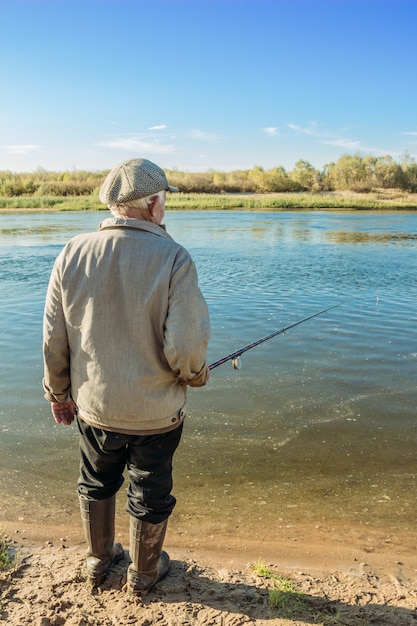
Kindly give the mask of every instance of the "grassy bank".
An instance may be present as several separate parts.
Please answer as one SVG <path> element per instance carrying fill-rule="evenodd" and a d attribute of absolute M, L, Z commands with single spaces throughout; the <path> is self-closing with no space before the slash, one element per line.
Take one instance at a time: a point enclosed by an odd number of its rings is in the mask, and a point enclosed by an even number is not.
<path fill-rule="evenodd" d="M 326 209 L 383 210 L 417 210 L 417 194 L 409 194 L 396 191 L 384 191 L 366 194 L 340 193 L 324 193 L 320 194 L 300 193 L 260 194 L 168 194 L 167 203 L 167 209 L 174 210 L 261 210 L 267 211 L 301 209 L 317 210 Z M 0 197 L 0 209 L 9 211 L 26 209 L 41 210 L 75 211 L 86 210 L 101 210 L 105 209 L 96 195 L 86 196 L 61 197 L 57 196 L 21 196 L 9 198 Z"/>

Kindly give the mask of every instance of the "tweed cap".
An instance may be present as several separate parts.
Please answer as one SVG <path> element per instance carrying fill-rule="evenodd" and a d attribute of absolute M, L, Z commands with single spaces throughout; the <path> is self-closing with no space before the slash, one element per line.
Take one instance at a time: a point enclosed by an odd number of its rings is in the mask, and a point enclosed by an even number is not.
<path fill-rule="evenodd" d="M 114 167 L 106 177 L 100 190 L 99 197 L 101 202 L 108 205 L 113 205 L 120 204 L 150 196 L 164 190 L 178 192 L 178 188 L 170 186 L 163 170 L 158 166 L 149 160 L 141 158 L 135 158 L 123 162 Z"/>

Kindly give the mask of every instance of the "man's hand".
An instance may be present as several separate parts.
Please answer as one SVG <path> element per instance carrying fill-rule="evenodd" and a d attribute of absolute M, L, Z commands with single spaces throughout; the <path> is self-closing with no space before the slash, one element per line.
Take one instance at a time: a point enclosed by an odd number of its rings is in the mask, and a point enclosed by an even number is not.
<path fill-rule="evenodd" d="M 51 408 L 54 419 L 57 424 L 70 425 L 73 421 L 77 411 L 75 403 L 72 400 L 68 402 L 51 402 Z"/>

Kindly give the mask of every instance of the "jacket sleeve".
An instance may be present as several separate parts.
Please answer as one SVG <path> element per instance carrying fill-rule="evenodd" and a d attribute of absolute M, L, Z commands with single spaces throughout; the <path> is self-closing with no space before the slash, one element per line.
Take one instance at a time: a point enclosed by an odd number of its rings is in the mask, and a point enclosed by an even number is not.
<path fill-rule="evenodd" d="M 52 271 L 47 292 L 45 306 L 43 324 L 43 347 L 44 369 L 43 387 L 45 392 L 45 398 L 49 401 L 67 402 L 71 399 L 70 362 L 70 356 L 67 333 L 63 310 L 60 279 L 59 256 Z"/>
<path fill-rule="evenodd" d="M 164 347 L 164 353 L 170 367 L 182 383 L 192 386 L 204 386 L 207 371 L 206 356 L 208 341 L 211 333 L 209 315 L 207 304 L 199 288 L 196 269 L 192 260 L 188 257 L 173 274 L 171 278 L 168 313 L 165 326 Z"/>

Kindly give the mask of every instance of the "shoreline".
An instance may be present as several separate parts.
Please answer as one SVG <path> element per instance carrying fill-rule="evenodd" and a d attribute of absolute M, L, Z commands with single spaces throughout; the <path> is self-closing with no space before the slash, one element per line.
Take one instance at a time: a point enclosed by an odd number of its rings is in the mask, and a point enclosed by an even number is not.
<path fill-rule="evenodd" d="M 399 575 L 411 580 L 417 578 L 417 549 L 415 537 L 411 531 L 395 528 L 387 528 L 367 525 L 336 524 L 332 521 L 312 526 L 304 522 L 293 523 L 282 529 L 278 540 L 271 538 L 260 539 L 252 533 L 248 537 L 236 532 L 213 534 L 205 533 L 204 525 L 199 521 L 195 532 L 184 531 L 175 523 L 169 524 L 164 546 L 167 550 L 179 551 L 194 559 L 201 557 L 214 563 L 224 562 L 231 566 L 241 567 L 259 561 L 270 563 L 289 571 L 293 569 L 308 569 L 312 571 L 335 570 L 347 572 L 357 569 L 359 564 L 365 564 L 381 576 Z M 80 521 L 73 519 L 68 523 L 49 524 L 32 522 L 28 520 L 13 521 L 0 519 L 0 527 L 13 546 L 22 545 L 34 550 L 40 550 L 48 546 L 64 550 L 70 547 L 83 552 L 86 546 Z M 128 550 L 128 515 L 116 516 L 116 539 Z"/>
<path fill-rule="evenodd" d="M 416 586 L 417 550 L 404 546 L 402 535 L 388 540 L 384 531 L 371 529 L 368 535 L 354 536 L 349 525 L 332 531 L 317 528 L 308 534 L 304 532 L 301 524 L 284 532 L 279 546 L 257 539 L 237 539 L 233 536 L 205 537 L 202 533 L 191 538 L 168 530 L 165 546 L 171 557 L 171 568 L 167 577 L 141 598 L 128 596 L 125 585 L 129 561 L 125 535 L 115 537 L 123 542 L 126 554 L 120 563 L 112 567 L 105 582 L 97 591 L 88 586 L 85 575 L 85 547 L 80 526 L 39 526 L 28 524 L 14 535 L 14 546 L 21 563 L 11 575 L 0 571 L 0 617 L 11 626 L 133 626 L 175 626 L 182 624 L 189 626 L 310 626 L 314 624 L 325 626 L 368 626 L 372 623 L 381 626 L 417 626 L 417 597 Z M 256 563 L 272 574 L 269 578 L 251 566 Z M 7 521 L 9 537 L 12 523 Z"/>

